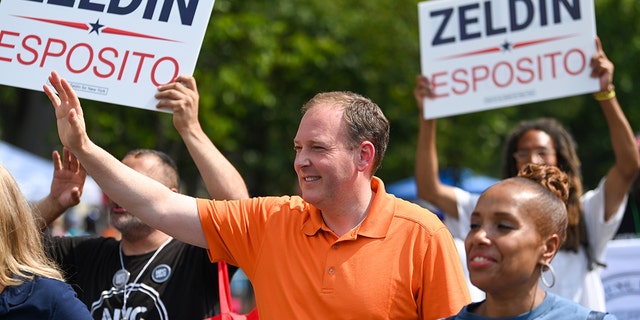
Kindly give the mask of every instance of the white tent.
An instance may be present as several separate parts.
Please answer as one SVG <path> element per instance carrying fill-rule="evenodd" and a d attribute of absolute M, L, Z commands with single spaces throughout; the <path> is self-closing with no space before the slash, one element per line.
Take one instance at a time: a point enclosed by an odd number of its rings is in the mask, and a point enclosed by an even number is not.
<path fill-rule="evenodd" d="M 0 141 L 0 161 L 14 177 L 28 201 L 37 201 L 48 195 L 54 168 L 52 161 L 35 155 L 5 142 Z M 91 177 L 87 177 L 81 199 L 82 204 L 100 206 L 102 202 L 102 191 L 96 183 Z"/>

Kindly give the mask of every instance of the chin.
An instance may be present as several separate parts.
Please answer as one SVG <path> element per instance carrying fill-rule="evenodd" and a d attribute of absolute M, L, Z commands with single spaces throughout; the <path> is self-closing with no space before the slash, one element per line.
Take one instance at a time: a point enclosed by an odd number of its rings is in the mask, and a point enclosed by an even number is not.
<path fill-rule="evenodd" d="M 482 277 L 474 277 L 470 275 L 470 281 L 473 285 L 481 290 L 486 292 L 491 288 L 491 284 L 499 283 L 502 280 L 498 279 Z"/>
<path fill-rule="evenodd" d="M 305 202 L 307 202 L 315 206 L 317 206 L 317 202 L 318 204 L 320 200 L 320 197 L 309 192 L 302 192 L 301 196 Z"/>

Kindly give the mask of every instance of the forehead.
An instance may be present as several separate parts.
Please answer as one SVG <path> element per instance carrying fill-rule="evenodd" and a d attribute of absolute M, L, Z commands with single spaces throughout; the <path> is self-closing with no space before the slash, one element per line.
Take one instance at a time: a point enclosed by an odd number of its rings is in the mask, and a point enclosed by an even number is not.
<path fill-rule="evenodd" d="M 337 139 L 343 133 L 345 125 L 343 118 L 344 111 L 340 108 L 326 104 L 320 104 L 309 109 L 303 116 L 300 122 L 298 130 L 294 141 L 299 142 L 318 140 Z"/>
<path fill-rule="evenodd" d="M 544 131 L 532 129 L 527 131 L 519 138 L 518 143 L 518 149 L 548 148 L 554 150 L 554 145 L 552 137 Z"/>
<path fill-rule="evenodd" d="M 484 192 L 479 199 L 474 212 L 481 214 L 489 214 L 494 215 L 498 213 L 503 214 L 508 214 L 519 219 L 530 220 L 530 215 L 526 213 L 530 206 L 527 205 L 531 199 L 535 197 L 532 193 L 521 184 L 510 182 L 506 183 L 502 182 L 491 187 Z"/>
<path fill-rule="evenodd" d="M 160 159 L 155 156 L 150 154 L 137 155 L 139 156 L 130 155 L 125 157 L 121 162 L 135 170 L 148 176 L 152 176 L 160 167 Z"/>

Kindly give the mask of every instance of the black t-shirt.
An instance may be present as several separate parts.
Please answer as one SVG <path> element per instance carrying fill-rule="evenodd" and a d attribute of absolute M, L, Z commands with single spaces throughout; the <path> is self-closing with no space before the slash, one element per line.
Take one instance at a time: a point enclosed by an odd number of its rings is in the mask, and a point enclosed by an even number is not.
<path fill-rule="evenodd" d="M 151 320 L 157 319 L 166 320 L 199 320 L 219 313 L 219 307 L 217 265 L 210 262 L 206 250 L 173 239 L 162 249 L 148 266 L 137 282 L 132 284 L 140 272 L 155 252 L 134 256 L 123 256 L 124 267 L 131 273 L 126 289 L 127 297 L 125 314 L 128 320 L 140 319 Z M 112 238 L 88 237 L 46 237 L 45 246 L 48 255 L 60 265 L 69 284 L 73 286 L 79 297 L 89 308 L 94 319 L 123 319 L 123 289 L 116 289 L 112 282 L 114 274 L 121 269 L 119 250 L 119 241 Z M 229 272 L 230 276 L 238 269 L 230 266 Z"/>

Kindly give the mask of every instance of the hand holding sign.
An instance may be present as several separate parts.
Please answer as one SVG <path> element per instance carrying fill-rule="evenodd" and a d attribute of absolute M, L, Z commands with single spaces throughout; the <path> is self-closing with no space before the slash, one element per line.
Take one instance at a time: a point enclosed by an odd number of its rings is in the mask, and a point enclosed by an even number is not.
<path fill-rule="evenodd" d="M 598 36 L 596 42 L 597 53 L 595 54 L 591 60 L 591 77 L 599 78 L 600 86 L 600 91 L 604 91 L 609 90 L 613 82 L 613 77 L 614 67 L 613 62 L 609 60 L 603 50 L 601 42 Z"/>
<path fill-rule="evenodd" d="M 155 96 L 159 101 L 157 105 L 158 109 L 173 111 L 173 122 L 175 127 L 181 135 L 189 131 L 191 126 L 195 126 L 197 131 L 200 131 L 198 119 L 199 96 L 196 81 L 192 76 L 180 75 L 174 82 L 158 87 L 158 92 Z"/>

